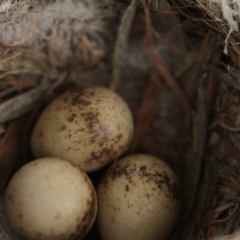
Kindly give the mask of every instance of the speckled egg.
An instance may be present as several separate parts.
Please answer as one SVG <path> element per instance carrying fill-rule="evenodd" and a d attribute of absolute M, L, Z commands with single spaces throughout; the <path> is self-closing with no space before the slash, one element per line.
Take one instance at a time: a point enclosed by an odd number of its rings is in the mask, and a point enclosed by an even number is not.
<path fill-rule="evenodd" d="M 43 112 L 39 118 L 35 126 L 32 134 L 31 143 L 32 152 L 36 158 L 45 157 L 57 157 L 68 160 L 75 165 L 87 172 L 95 171 L 117 158 L 125 152 L 129 146 L 133 135 L 133 120 L 131 112 L 128 106 L 120 96 L 106 88 L 95 86 L 89 86 L 68 91 L 56 98 Z"/>
<path fill-rule="evenodd" d="M 143 154 L 134 154 L 123 158 L 113 163 L 105 173 L 99 184 L 97 191 L 98 199 L 98 209 L 97 222 L 100 235 L 102 240 L 164 240 L 169 236 L 177 221 L 180 210 L 181 203 L 180 196 L 180 182 L 170 167 L 163 161 L 152 156 Z"/>
<path fill-rule="evenodd" d="M 82 171 L 67 161 L 54 158 L 41 158 L 33 161 L 25 165 L 17 171 L 8 184 L 5 195 L 5 212 L 10 225 L 17 234 L 24 240 L 69 240 L 73 239 L 77 236 L 79 240 L 82 239 L 91 228 L 96 217 L 97 209 L 97 199 L 95 190 L 88 176 Z"/>

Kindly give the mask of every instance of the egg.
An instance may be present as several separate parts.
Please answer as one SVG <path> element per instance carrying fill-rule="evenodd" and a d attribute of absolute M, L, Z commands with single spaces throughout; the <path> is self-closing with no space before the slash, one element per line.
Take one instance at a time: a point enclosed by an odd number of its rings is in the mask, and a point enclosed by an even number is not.
<path fill-rule="evenodd" d="M 125 157 L 112 164 L 104 174 L 97 189 L 98 203 L 98 208 L 97 223 L 100 235 L 102 240 L 165 240 L 171 233 L 178 219 L 181 206 L 181 185 L 178 178 L 169 166 L 161 160 L 152 156 L 144 154 L 134 154 Z"/>
<path fill-rule="evenodd" d="M 130 109 L 124 100 L 114 92 L 104 87 L 92 86 L 86 86 L 86 87 L 70 90 L 56 98 L 43 112 L 39 118 L 33 130 L 31 141 L 31 147 L 33 154 L 36 158 L 47 157 L 56 157 L 66 159 L 86 172 L 90 172 L 95 171 L 106 165 L 120 156 L 126 151 L 130 144 L 133 134 L 133 118 Z"/>
<path fill-rule="evenodd" d="M 79 240 L 82 239 L 91 228 L 96 217 L 97 209 L 97 199 L 95 190 L 88 176 L 82 171 L 67 161 L 56 158 L 43 158 L 29 162 L 17 171 L 11 179 L 6 189 L 5 198 L 5 208 L 6 216 L 12 229 L 24 240 L 67 240 L 74 239 L 77 235 Z"/>

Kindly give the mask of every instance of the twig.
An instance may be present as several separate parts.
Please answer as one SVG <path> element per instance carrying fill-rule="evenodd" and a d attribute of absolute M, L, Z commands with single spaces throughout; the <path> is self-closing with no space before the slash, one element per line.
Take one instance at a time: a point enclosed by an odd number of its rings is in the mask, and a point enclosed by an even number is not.
<path fill-rule="evenodd" d="M 224 144 L 229 153 L 240 163 L 240 150 L 236 147 L 235 147 L 231 141 L 222 130 L 217 128 L 216 131 L 217 133 L 223 141 Z"/>
<path fill-rule="evenodd" d="M 144 0 L 145 5 L 144 6 L 145 15 L 146 19 L 146 30 L 145 41 L 147 50 L 154 63 L 161 74 L 163 75 L 164 79 L 169 86 L 172 90 L 180 102 L 183 109 L 188 113 L 190 112 L 190 106 L 188 100 L 186 96 L 169 71 L 161 56 L 158 54 L 153 44 L 152 33 L 151 18 L 149 9 L 149 5 L 148 7 L 146 3 Z"/>
<path fill-rule="evenodd" d="M 61 85 L 67 78 L 69 74 L 69 69 L 64 70 L 59 76 L 57 80 L 56 78 L 56 81 L 53 82 L 49 88 L 48 87 L 47 93 L 51 93 L 54 89 Z"/>
<path fill-rule="evenodd" d="M 228 54 L 232 61 L 234 65 L 237 69 L 240 69 L 239 59 L 235 56 L 236 52 L 235 54 L 234 51 L 233 52 L 230 48 L 228 51 Z"/>
<path fill-rule="evenodd" d="M 215 70 L 220 64 L 220 62 L 222 54 L 222 50 L 220 48 L 218 51 L 213 54 L 212 58 L 211 63 L 214 68 L 209 72 L 208 79 L 207 91 L 206 104 L 208 111 L 211 107 L 211 106 L 214 96 L 216 92 L 217 86 L 217 80 L 218 80 L 216 71 Z"/>
<path fill-rule="evenodd" d="M 135 126 L 134 136 L 130 148 L 130 152 L 134 152 L 139 146 L 149 129 L 149 127 L 154 115 L 154 109 L 156 105 L 156 97 L 159 92 L 160 85 L 160 81 L 158 77 L 155 75 L 153 75 L 147 88 L 144 95 L 141 105 L 139 109 Z"/>
<path fill-rule="evenodd" d="M 214 208 L 214 213 L 219 212 L 221 212 L 230 208 L 236 205 L 237 204 L 233 202 L 229 202 L 229 203 L 219 206 L 215 209 Z"/>
<path fill-rule="evenodd" d="M 222 122 L 215 122 L 215 123 L 211 125 L 211 129 L 217 127 L 217 126 L 221 126 L 222 128 L 226 129 L 231 132 L 239 132 L 240 130 L 240 128 L 228 126 L 228 125 Z"/>
<path fill-rule="evenodd" d="M 230 234 L 232 232 L 234 224 L 237 220 L 238 216 L 239 218 L 240 210 L 239 206 L 237 203 L 236 207 L 231 214 L 230 217 L 229 221 L 227 223 L 226 229 L 224 231 L 224 235 Z"/>

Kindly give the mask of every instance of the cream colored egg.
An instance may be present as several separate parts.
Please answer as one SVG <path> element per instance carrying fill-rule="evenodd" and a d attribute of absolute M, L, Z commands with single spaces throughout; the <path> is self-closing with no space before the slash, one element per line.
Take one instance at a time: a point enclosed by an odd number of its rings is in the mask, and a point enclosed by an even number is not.
<path fill-rule="evenodd" d="M 6 215 L 10 225 L 19 236 L 26 240 L 70 240 L 77 236 L 79 240 L 82 239 L 92 226 L 96 216 L 97 208 L 97 199 L 95 190 L 88 176 L 82 171 L 75 167 L 67 161 L 54 158 L 42 158 L 28 163 L 17 171 L 10 181 L 7 187 L 5 197 L 5 205 Z"/>
<path fill-rule="evenodd" d="M 43 112 L 39 118 L 32 133 L 31 144 L 32 152 L 36 158 L 45 157 L 57 157 L 68 160 L 86 172 L 94 171 L 102 167 L 117 158 L 125 152 L 130 144 L 133 133 L 133 120 L 131 112 L 124 100 L 120 96 L 106 88 L 94 86 L 90 86 L 79 89 L 70 90 L 55 99 Z"/>
<path fill-rule="evenodd" d="M 141 154 L 134 154 L 121 159 L 111 165 L 102 178 L 97 190 L 98 200 L 98 211 L 97 222 L 100 235 L 102 240 L 164 240 L 169 236 L 177 221 L 181 205 L 180 196 L 180 185 L 179 180 L 169 166 L 161 160 L 149 155 Z"/>

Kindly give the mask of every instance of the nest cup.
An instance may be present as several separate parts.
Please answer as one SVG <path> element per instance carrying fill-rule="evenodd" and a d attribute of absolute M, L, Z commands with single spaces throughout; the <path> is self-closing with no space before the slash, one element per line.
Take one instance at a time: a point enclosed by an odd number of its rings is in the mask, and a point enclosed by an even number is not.
<path fill-rule="evenodd" d="M 57 96 L 68 89 L 93 84 L 110 88 L 122 96 L 128 104 L 134 116 L 135 130 L 133 141 L 127 153 L 141 152 L 157 156 L 169 164 L 181 180 L 183 204 L 178 223 L 169 239 L 237 239 L 240 215 L 239 204 L 239 168 L 240 164 L 239 123 L 239 90 L 239 26 L 240 6 L 238 1 L 185 0 L 181 1 L 82 1 L 69 0 L 43 1 L 5 1 L 0 4 L 0 146 L 0 181 L 1 185 L 0 210 L 0 239 L 12 240 L 18 238 L 8 225 L 5 217 L 3 199 L 4 189 L 10 178 L 17 169 L 33 158 L 29 149 L 29 138 L 36 119 L 47 104 Z M 84 239 L 100 239 L 95 225 Z M 89 174 L 96 186 L 103 172 Z"/>

